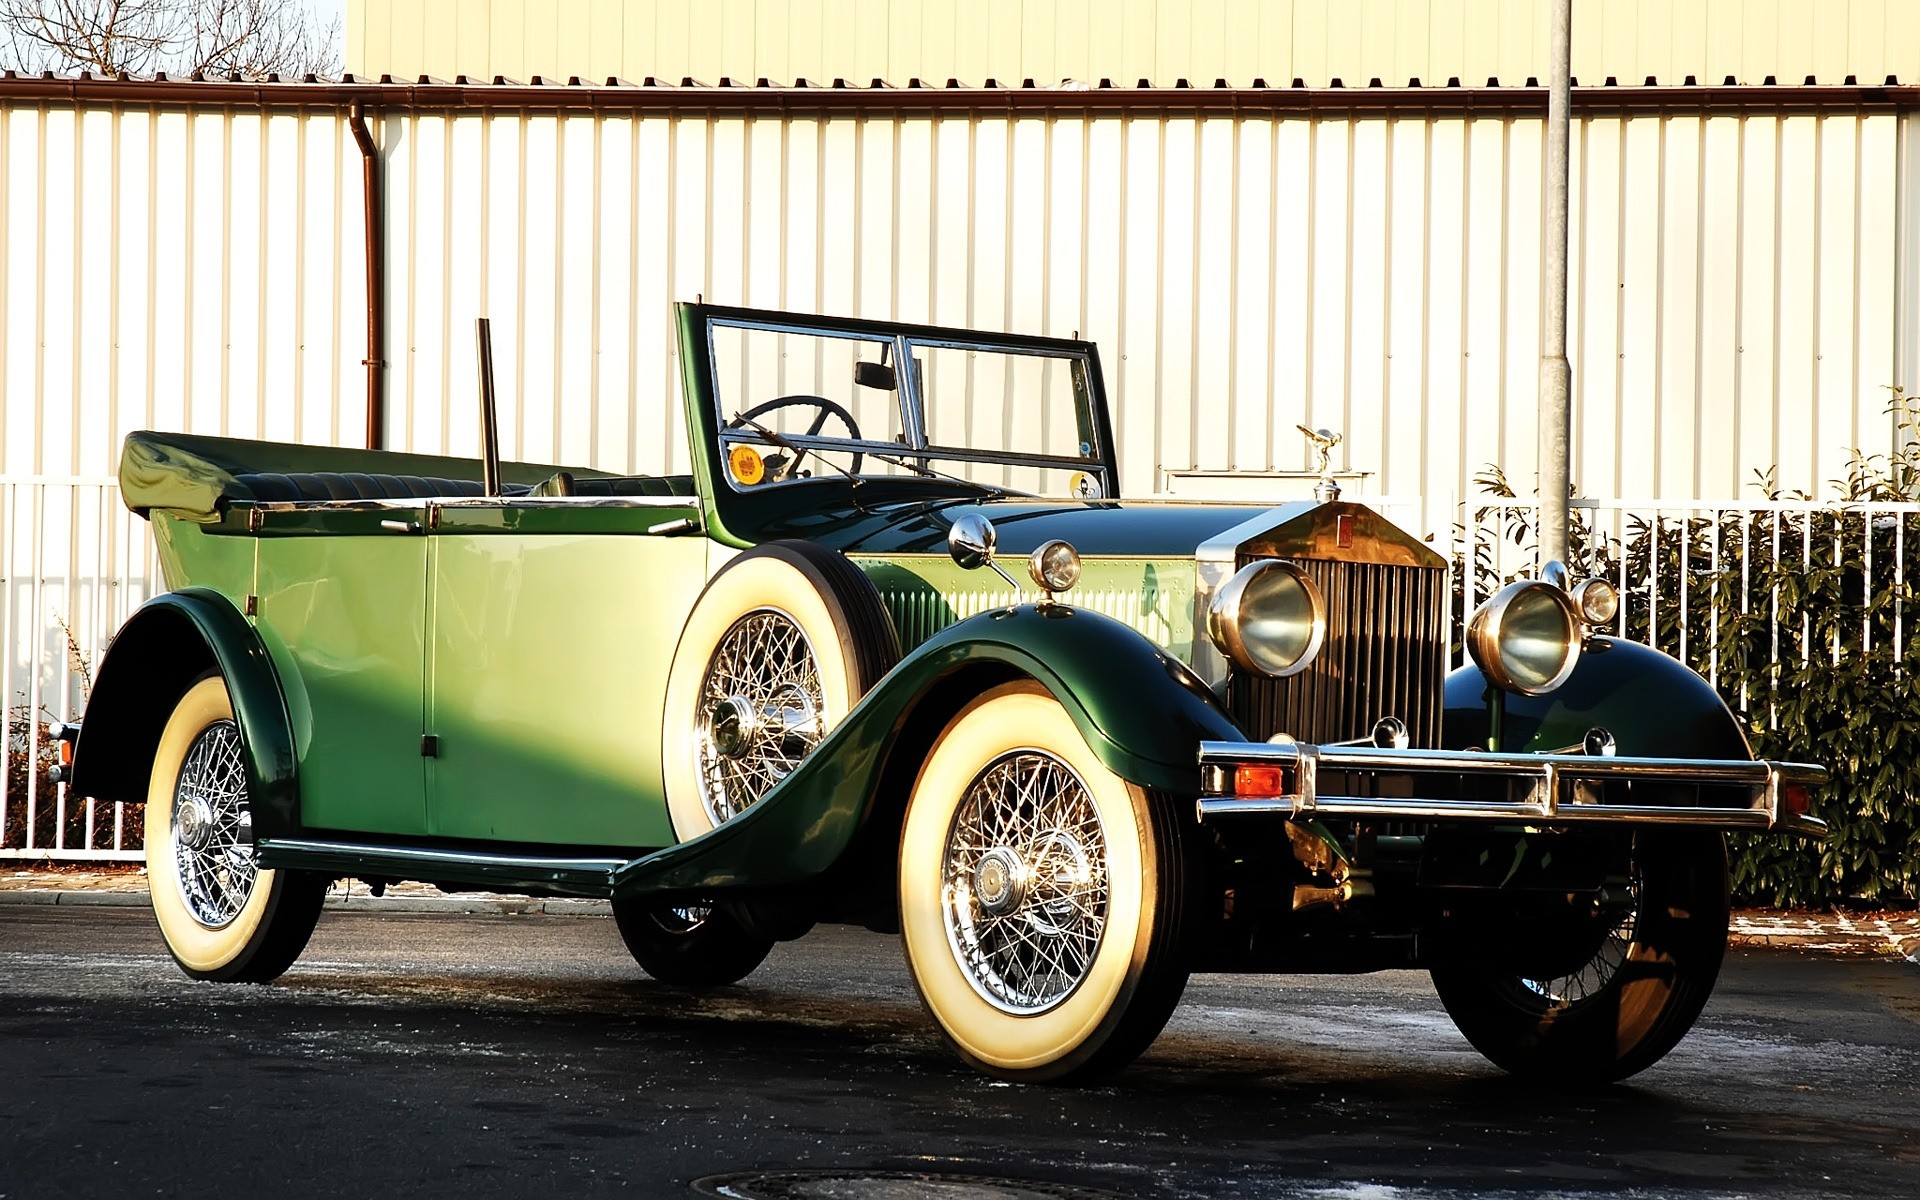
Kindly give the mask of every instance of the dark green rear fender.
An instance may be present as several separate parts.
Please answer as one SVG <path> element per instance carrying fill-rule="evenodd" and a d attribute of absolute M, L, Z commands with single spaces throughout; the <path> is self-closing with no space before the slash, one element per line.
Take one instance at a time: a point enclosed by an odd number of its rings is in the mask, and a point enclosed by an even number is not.
<path fill-rule="evenodd" d="M 1579 744 L 1589 729 L 1602 726 L 1614 734 L 1619 754 L 1630 756 L 1730 759 L 1752 759 L 1751 750 L 1739 721 L 1705 679 L 1670 656 L 1637 642 L 1598 637 L 1586 650 L 1570 679 L 1552 694 L 1536 697 L 1505 694 L 1502 751 L 1543 752 Z M 1446 680 L 1443 744 L 1450 749 L 1487 745 L 1489 685 L 1476 665 L 1455 670 Z"/>
<path fill-rule="evenodd" d="M 1134 630 L 1105 616 L 1064 605 L 1024 606 L 986 613 L 949 627 L 918 647 L 879 683 L 796 771 L 747 812 L 709 834 L 630 863 L 615 876 L 617 893 L 705 893 L 737 887 L 773 887 L 808 883 L 850 866 L 864 879 L 891 883 L 892 857 L 909 790 L 935 738 L 969 700 L 997 684 L 1025 678 L 1036 682 L 1060 700 L 1097 756 L 1118 775 L 1149 789 L 1191 794 L 1199 788 L 1198 746 L 1201 741 L 1244 738 L 1202 681 Z"/>
<path fill-rule="evenodd" d="M 198 677 L 216 669 L 225 680 L 234 706 L 249 774 L 256 837 L 284 836 L 297 829 L 296 761 L 288 718 L 276 672 L 256 631 L 227 598 L 207 589 L 187 588 L 150 599 L 119 631 L 101 665 L 89 699 L 75 753 L 73 789 L 105 801 L 145 802 L 154 757 L 164 728 L 177 700 Z"/>

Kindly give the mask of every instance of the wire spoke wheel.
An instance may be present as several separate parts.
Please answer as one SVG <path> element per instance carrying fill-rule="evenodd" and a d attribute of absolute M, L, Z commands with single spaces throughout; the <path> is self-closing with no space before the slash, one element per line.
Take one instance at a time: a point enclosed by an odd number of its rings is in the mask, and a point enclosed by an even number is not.
<path fill-rule="evenodd" d="M 1627 962 L 1639 921 L 1641 884 L 1636 870 L 1631 885 L 1632 902 L 1623 908 L 1612 925 L 1605 930 L 1592 956 L 1574 972 L 1548 979 L 1519 978 L 1518 985 L 1526 992 L 1555 1007 L 1566 1007 L 1585 1003 L 1602 996 Z"/>
<path fill-rule="evenodd" d="M 239 840 L 246 811 L 247 784 L 238 729 L 232 720 L 219 720 L 207 726 L 193 742 L 181 767 L 173 795 L 172 848 L 184 900 L 192 918 L 208 929 L 223 929 L 237 917 L 253 890 L 258 873 L 249 848 Z"/>
<path fill-rule="evenodd" d="M 822 688 L 819 664 L 812 645 L 794 618 L 777 608 L 760 608 L 741 617 L 725 633 L 711 659 L 701 685 L 696 720 L 698 770 L 706 808 L 714 824 L 723 823 L 751 806 L 798 765 L 822 738 Z"/>
<path fill-rule="evenodd" d="M 734 983 L 756 969 L 772 948 L 772 941 L 746 928 L 719 907 L 704 903 L 672 903 L 642 898 L 613 900 L 615 924 L 634 959 L 647 974 L 662 982 L 681 986 L 708 987 Z"/>
<path fill-rule="evenodd" d="M 276 978 L 293 963 L 308 940 L 323 906 L 328 876 L 303 870 L 262 870 L 255 861 L 247 747 L 224 681 L 216 675 L 198 679 L 175 701 L 156 748 L 145 808 L 145 852 L 153 913 L 174 960 L 193 978 L 260 983 Z"/>
<path fill-rule="evenodd" d="M 1625 1078 L 1659 1061 L 1682 1038 L 1701 1012 L 1716 980 L 1726 944 L 1729 885 L 1724 839 L 1717 831 L 1647 827 L 1635 832 L 1627 873 L 1630 893 L 1604 926 L 1590 933 L 1590 954 L 1558 960 L 1574 966 L 1565 973 L 1536 979 L 1510 965 L 1512 926 L 1493 918 L 1431 963 L 1431 977 L 1441 1001 L 1465 1037 L 1491 1061 L 1512 1073 L 1558 1085 L 1603 1083 Z M 1536 946 L 1534 953 L 1552 953 L 1552 946 Z"/>
<path fill-rule="evenodd" d="M 991 1004 L 1012 1014 L 1047 1011 L 1073 993 L 1092 964 L 1106 922 L 1109 893 L 1105 836 L 1088 788 L 1063 761 L 1032 749 L 1007 755 L 990 764 L 968 788 L 949 833 L 941 883 L 948 939 L 969 983 Z"/>
<path fill-rule="evenodd" d="M 933 742 L 916 779 L 904 820 L 898 867 L 901 927 L 909 968 L 928 1012 L 964 1059 L 997 1076 L 1030 1081 L 1090 1080 L 1125 1065 L 1150 1044 L 1176 1005 L 1189 969 L 1191 843 L 1184 837 L 1184 802 L 1130 783 L 1099 759 L 1063 705 L 1038 685 L 1021 680 L 994 687 L 965 704 Z"/>

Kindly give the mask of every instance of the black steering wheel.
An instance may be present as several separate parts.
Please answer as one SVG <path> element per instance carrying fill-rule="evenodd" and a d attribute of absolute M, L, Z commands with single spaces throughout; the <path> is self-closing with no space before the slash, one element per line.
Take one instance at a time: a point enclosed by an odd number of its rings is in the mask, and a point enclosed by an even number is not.
<path fill-rule="evenodd" d="M 829 416 L 836 418 L 845 425 L 852 440 L 863 440 L 857 422 L 848 410 L 834 401 L 816 395 L 794 394 L 779 397 L 753 406 L 737 414 L 726 423 L 726 428 L 739 428 L 762 415 L 790 407 L 810 407 L 818 409 L 819 413 L 805 431 L 804 436 L 817 436 Z M 780 478 L 791 478 L 809 450 L 795 447 L 793 460 L 786 466 Z M 863 453 L 857 450 L 852 452 L 850 471 L 857 474 L 862 467 Z"/>

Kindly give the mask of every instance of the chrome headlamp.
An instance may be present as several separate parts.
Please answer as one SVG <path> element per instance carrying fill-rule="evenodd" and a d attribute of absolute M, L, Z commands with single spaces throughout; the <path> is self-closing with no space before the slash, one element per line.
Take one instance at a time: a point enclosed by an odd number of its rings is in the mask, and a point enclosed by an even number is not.
<path fill-rule="evenodd" d="M 1582 581 L 1571 589 L 1571 596 L 1575 606 L 1588 626 L 1597 629 L 1604 628 L 1613 622 L 1618 612 L 1619 604 L 1619 591 L 1612 582 L 1604 578 L 1592 577 Z"/>
<path fill-rule="evenodd" d="M 1509 584 L 1477 609 L 1468 624 L 1467 643 L 1471 656 L 1491 683 L 1504 690 L 1532 696 L 1551 692 L 1567 680 L 1578 663 L 1584 635 L 1584 620 L 1572 597 L 1564 589 L 1541 579 Z"/>
<path fill-rule="evenodd" d="M 1240 570 L 1212 597 L 1207 614 L 1207 631 L 1215 646 L 1235 667 L 1269 677 L 1287 677 L 1305 669 L 1318 653 L 1326 634 L 1326 605 L 1317 585 L 1293 563 L 1265 558 Z"/>
<path fill-rule="evenodd" d="M 1044 543 L 1034 550 L 1029 560 L 1029 574 L 1038 587 L 1050 595 L 1069 590 L 1078 582 L 1081 574 L 1081 560 L 1075 548 L 1066 540 L 1054 539 Z"/>

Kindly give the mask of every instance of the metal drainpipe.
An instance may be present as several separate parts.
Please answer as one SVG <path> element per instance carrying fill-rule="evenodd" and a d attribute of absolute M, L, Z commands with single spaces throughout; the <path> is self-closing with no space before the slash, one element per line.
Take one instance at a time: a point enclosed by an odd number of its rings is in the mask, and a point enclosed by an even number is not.
<path fill-rule="evenodd" d="M 350 107 L 350 125 L 363 159 L 363 195 L 366 259 L 365 264 L 368 327 L 366 356 L 363 362 L 367 369 L 367 407 L 366 446 L 370 449 L 384 449 L 385 399 L 384 362 L 384 220 L 378 151 L 365 120 L 364 104 L 356 100 Z"/>

